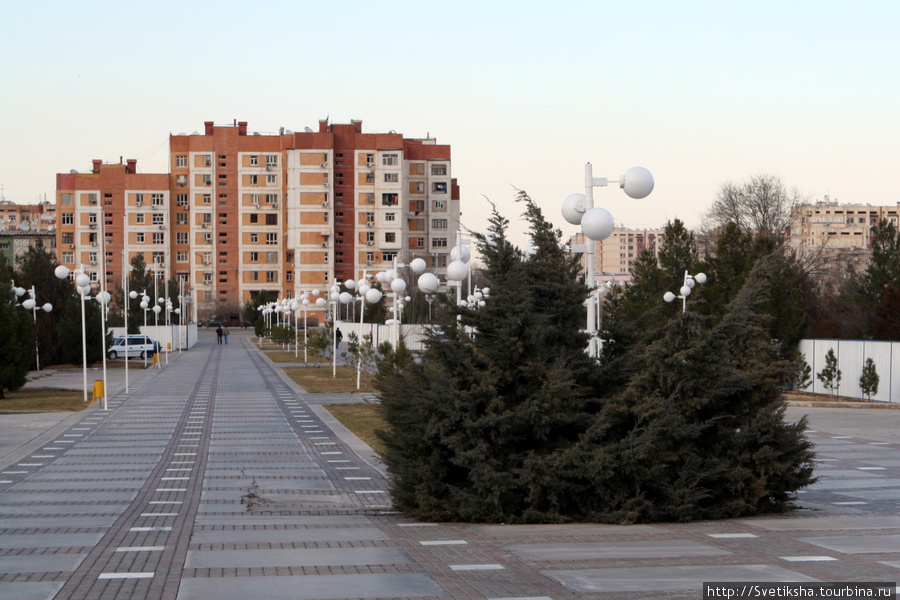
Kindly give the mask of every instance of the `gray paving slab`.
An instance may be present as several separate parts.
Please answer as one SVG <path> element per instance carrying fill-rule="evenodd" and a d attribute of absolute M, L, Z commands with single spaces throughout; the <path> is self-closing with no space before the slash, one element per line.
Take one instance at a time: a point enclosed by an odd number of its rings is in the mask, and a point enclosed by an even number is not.
<path fill-rule="evenodd" d="M 503 538 L 507 537 L 536 536 L 546 537 L 563 536 L 631 535 L 661 534 L 666 533 L 664 529 L 648 525 L 628 525 L 624 526 L 597 524 L 549 524 L 545 525 L 472 525 L 468 528 L 478 534 L 485 537 Z"/>
<path fill-rule="evenodd" d="M 372 520 L 362 515 L 335 515 L 331 516 L 315 515 L 294 515 L 290 516 L 258 515 L 225 516 L 205 514 L 201 513 L 195 518 L 195 524 L 200 527 L 217 526 L 243 527 L 250 526 L 271 526 L 286 525 L 310 527 L 339 526 L 365 526 L 372 525 Z"/>
<path fill-rule="evenodd" d="M 70 515 L 63 516 L 23 517 L 0 517 L 0 529 L 6 530 L 27 529 L 73 528 L 110 527 L 118 517 L 114 516 Z M 6 510 L 0 509 L 0 515 Z"/>
<path fill-rule="evenodd" d="M 33 504 L 41 502 L 58 503 L 63 503 L 67 500 L 81 502 L 112 502 L 131 501 L 136 497 L 136 491 L 102 491 L 98 492 L 81 490 L 77 492 L 49 492 L 45 491 L 39 492 L 10 492 L 0 493 L 0 506 L 19 504 Z"/>
<path fill-rule="evenodd" d="M 504 544 L 502 548 L 525 560 L 585 560 L 635 558 L 649 558 L 717 556 L 728 556 L 731 552 L 715 546 L 685 539 L 668 539 L 647 541 L 599 543 L 545 543 L 523 544 Z"/>
<path fill-rule="evenodd" d="M 780 567 L 768 564 L 741 565 L 666 566 L 660 567 L 653 566 L 612 568 L 543 570 L 543 574 L 557 581 L 572 591 L 578 593 L 648 592 L 659 591 L 701 591 L 703 581 L 729 582 L 750 581 L 788 582 L 813 582 L 818 580 Z"/>
<path fill-rule="evenodd" d="M 875 553 L 889 553 L 900 554 L 900 535 L 875 535 L 863 536 L 814 537 L 799 538 L 799 541 L 811 544 L 846 554 Z"/>
<path fill-rule="evenodd" d="M 860 498 L 870 500 L 893 500 L 900 501 L 900 488 L 890 488 L 892 489 L 870 490 L 841 491 L 840 495 L 852 498 Z"/>
<path fill-rule="evenodd" d="M 34 582 L 0 582 L 0 597 L 4 600 L 52 600 L 63 586 L 65 582 L 47 582 L 38 581 Z"/>
<path fill-rule="evenodd" d="M 29 480 L 17 484 L 16 490 L 21 492 L 42 491 L 68 491 L 74 494 L 80 494 L 86 491 L 96 491 L 100 489 L 116 490 L 137 489 L 141 488 L 144 484 L 144 480 L 122 480 L 66 481 L 62 482 L 45 480 L 41 481 L 33 481 Z"/>
<path fill-rule="evenodd" d="M 341 566 L 376 565 L 389 565 L 406 564 L 412 562 L 408 555 L 400 548 L 319 548 L 313 549 L 203 550 L 188 550 L 185 568 L 219 568 L 264 567 Z"/>
<path fill-rule="evenodd" d="M 41 533 L 19 534 L 12 533 L 0 535 L 0 550 L 46 548 L 69 548 L 95 546 L 103 536 L 103 533 Z"/>
<path fill-rule="evenodd" d="M 865 478 L 857 479 L 835 480 L 824 479 L 807 488 L 813 490 L 817 489 L 838 490 L 868 488 L 900 487 L 900 479 L 892 478 L 869 479 Z"/>
<path fill-rule="evenodd" d="M 331 527 L 308 529 L 303 528 L 287 529 L 235 529 L 211 531 L 195 531 L 191 542 L 201 544 L 294 543 L 375 541 L 391 540 L 390 536 L 374 526 L 365 528 L 353 527 L 341 528 Z"/>
<path fill-rule="evenodd" d="M 447 592 L 428 574 L 388 574 L 334 575 L 330 576 L 320 575 L 269 577 L 183 579 L 176 600 L 245 600 L 259 597 L 262 589 L 266 600 L 303 600 L 353 598 L 407 598 L 448 596 Z"/>
<path fill-rule="evenodd" d="M 900 517 L 894 516 L 833 516 L 829 517 L 814 517 L 804 518 L 788 517 L 743 519 L 736 522 L 756 528 L 774 531 L 848 530 L 863 529 L 885 529 L 900 528 Z"/>
<path fill-rule="evenodd" d="M 305 491 L 320 490 L 335 490 L 334 484 L 327 478 L 312 479 L 280 478 L 276 479 L 260 478 L 248 478 L 244 479 L 206 479 L 204 483 L 204 489 L 225 488 L 237 488 L 245 490 L 252 486 L 258 488 L 258 493 L 270 491 L 280 491 L 301 490 Z"/>
<path fill-rule="evenodd" d="M 86 503 L 71 502 L 67 503 L 40 503 L 20 505 L 10 505 L 0 506 L 0 515 L 6 516 L 19 515 L 56 515 L 60 514 L 77 516 L 82 515 L 117 514 L 125 511 L 130 505 L 126 504 L 96 503 Z"/>
<path fill-rule="evenodd" d="M 45 573 L 74 571 L 87 555 L 85 552 L 75 554 L 32 555 L 20 556 L 0 556 L 0 573 Z"/>

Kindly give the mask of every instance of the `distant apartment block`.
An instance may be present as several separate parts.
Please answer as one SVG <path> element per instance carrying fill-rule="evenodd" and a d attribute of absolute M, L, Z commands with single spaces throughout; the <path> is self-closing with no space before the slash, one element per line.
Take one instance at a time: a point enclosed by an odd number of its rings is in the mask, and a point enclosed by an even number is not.
<path fill-rule="evenodd" d="M 320 121 L 318 131 L 293 132 L 285 129 L 276 134 L 249 133 L 246 121 L 223 127 L 206 121 L 203 133 L 170 135 L 170 172 L 166 174 L 138 174 L 134 159 L 122 164 L 105 164 L 96 159 L 90 172 L 57 175 L 59 261 L 73 269 L 82 264 L 94 280 L 105 276 L 109 288 L 120 283 L 123 269 L 138 252 L 150 266 L 168 278 L 184 281 L 194 299 L 194 318 L 237 313 L 242 305 L 265 291 L 269 298 L 292 298 L 312 289 L 326 290 L 333 282 L 357 278 L 421 257 L 442 280 L 459 225 L 459 189 L 451 174 L 450 147 L 429 139 L 408 139 L 397 133 L 363 133 L 361 121 L 338 125 Z"/>
<path fill-rule="evenodd" d="M 574 245 L 594 244 L 594 270 L 596 282 L 616 281 L 621 283 L 630 281 L 634 263 L 644 250 L 649 250 L 653 256 L 658 256 L 658 246 L 661 241 L 663 233 L 663 229 L 630 229 L 618 226 L 609 237 L 601 241 L 592 242 L 586 239 L 581 232 L 573 236 L 570 241 Z M 587 254 L 581 256 L 582 272 L 586 269 Z"/>
<path fill-rule="evenodd" d="M 877 206 L 854 204 L 841 204 L 825 195 L 825 200 L 811 204 L 800 205 L 793 208 L 789 244 L 792 249 L 802 255 L 820 254 L 826 258 L 854 263 L 856 268 L 864 268 L 871 255 L 872 233 L 883 218 L 898 227 L 898 215 L 900 215 L 900 204 L 892 206 Z"/>

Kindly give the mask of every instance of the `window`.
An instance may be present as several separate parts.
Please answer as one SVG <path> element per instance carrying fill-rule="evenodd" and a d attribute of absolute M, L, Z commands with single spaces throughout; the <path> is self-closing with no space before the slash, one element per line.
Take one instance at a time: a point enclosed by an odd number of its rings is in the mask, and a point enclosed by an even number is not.
<path fill-rule="evenodd" d="M 250 200 L 252 205 L 257 206 L 259 205 L 260 198 L 260 194 L 251 194 L 250 196 Z"/>
<path fill-rule="evenodd" d="M 176 224 L 181 225 L 187 225 L 188 221 L 188 214 L 186 213 L 177 213 L 176 216 Z"/>
<path fill-rule="evenodd" d="M 418 163 L 414 165 L 413 166 L 413 171 L 412 169 L 413 174 L 420 175 L 424 175 L 425 171 L 425 165 L 422 163 Z"/>
<path fill-rule="evenodd" d="M 448 223 L 448 219 L 433 219 L 431 224 L 433 229 L 447 229 Z"/>
<path fill-rule="evenodd" d="M 186 194 L 177 194 L 176 199 L 177 205 L 180 207 L 186 207 L 188 204 L 188 195 Z"/>
<path fill-rule="evenodd" d="M 164 201 L 164 195 L 161 193 L 152 193 L 151 196 L 151 201 L 153 206 L 162 206 Z"/>
<path fill-rule="evenodd" d="M 382 261 L 389 262 L 393 261 L 396 257 L 397 253 L 395 252 L 383 252 L 382 255 Z"/>
<path fill-rule="evenodd" d="M 212 218 L 211 213 L 201 213 L 201 222 L 207 224 L 211 224 L 212 220 Z"/>
<path fill-rule="evenodd" d="M 249 184 L 252 185 L 256 185 L 258 182 L 258 176 L 256 175 L 249 175 Z"/>
<path fill-rule="evenodd" d="M 203 283 L 207 285 L 211 284 L 212 282 L 212 273 L 207 272 L 203 274 Z M 209 299 L 211 298 L 207 298 L 207 300 Z"/>
<path fill-rule="evenodd" d="M 176 155 L 176 165 L 174 165 L 178 168 L 183 168 L 188 166 L 187 161 L 187 155 Z"/>
<path fill-rule="evenodd" d="M 88 216 L 88 220 L 89 224 L 96 225 L 97 221 L 97 214 L 95 213 L 90 213 Z"/>
<path fill-rule="evenodd" d="M 165 264 L 165 252 L 152 252 L 152 260 L 153 264 L 158 264 L 160 265 Z"/>
<path fill-rule="evenodd" d="M 188 252 L 186 251 L 178 251 L 176 254 L 176 261 L 179 262 L 187 262 L 188 260 Z"/>
<path fill-rule="evenodd" d="M 266 236 L 266 244 L 271 245 L 277 244 L 278 242 L 278 234 L 273 232 L 271 233 L 267 233 Z"/>
<path fill-rule="evenodd" d="M 259 273 L 256 271 L 252 271 L 249 273 L 250 279 L 250 281 L 255 282 L 259 280 Z"/>
<path fill-rule="evenodd" d="M 152 216 L 152 224 L 155 225 L 163 225 L 164 223 L 164 215 L 160 213 L 153 213 Z"/>
<path fill-rule="evenodd" d="M 205 174 L 203 175 L 202 176 L 202 185 L 207 186 L 211 185 L 211 175 Z"/>
<path fill-rule="evenodd" d="M 135 194 L 135 202 L 136 206 L 142 206 L 144 202 L 144 194 L 140 193 L 136 193 L 138 194 Z"/>
<path fill-rule="evenodd" d="M 74 252 L 67 251 L 62 253 L 62 262 L 65 263 L 74 263 Z"/>
<path fill-rule="evenodd" d="M 382 206 L 393 206 L 398 205 L 399 201 L 399 195 L 396 193 L 382 193 Z"/>
<path fill-rule="evenodd" d="M 395 243 L 396 241 L 396 233 L 394 232 L 386 232 L 385 235 L 385 243 Z"/>
<path fill-rule="evenodd" d="M 186 187 L 187 185 L 187 175 L 176 175 L 176 186 L 181 187 Z"/>
<path fill-rule="evenodd" d="M 274 204 L 277 203 L 278 198 L 278 194 L 266 194 L 266 202 L 270 204 Z"/>
<path fill-rule="evenodd" d="M 267 185 L 276 185 L 277 183 L 277 175 L 271 174 L 267 175 L 267 179 L 266 181 Z"/>
<path fill-rule="evenodd" d="M 397 173 L 384 173 L 384 182 L 393 183 L 395 183 L 399 181 L 399 174 Z"/>
<path fill-rule="evenodd" d="M 258 224 L 259 218 L 258 220 L 259 214 L 257 213 L 251 213 L 249 216 L 249 222 L 252 224 Z"/>
<path fill-rule="evenodd" d="M 136 235 L 136 243 L 144 243 L 145 241 L 145 234 L 142 232 L 137 232 Z"/>
<path fill-rule="evenodd" d="M 65 193 L 61 194 L 61 205 L 64 206 L 71 206 L 73 202 L 73 195 L 70 193 Z"/>
<path fill-rule="evenodd" d="M 432 189 L 433 193 L 447 193 L 447 182 L 433 182 Z"/>
<path fill-rule="evenodd" d="M 74 234 L 71 232 L 64 232 L 66 233 L 62 233 L 62 239 L 61 243 L 66 244 L 70 244 L 74 243 Z"/>
<path fill-rule="evenodd" d="M 211 194 L 203 194 L 202 199 L 202 204 L 206 205 L 210 205 L 211 203 Z"/>
<path fill-rule="evenodd" d="M 250 166 L 256 166 L 259 164 L 258 161 L 258 156 L 252 154 L 249 158 L 249 162 Z"/>
<path fill-rule="evenodd" d="M 445 201 L 443 200 L 435 200 L 434 202 L 433 200 L 433 205 L 434 209 L 441 210 L 445 209 Z"/>
<path fill-rule="evenodd" d="M 396 219 L 396 213 L 390 212 L 389 213 L 385 213 L 385 221 L 388 222 L 394 222 Z"/>
<path fill-rule="evenodd" d="M 394 153 L 387 154 L 382 154 L 382 166 L 395 166 L 399 164 L 398 154 Z"/>
<path fill-rule="evenodd" d="M 212 242 L 212 234 L 207 232 L 203 234 L 203 243 L 207 244 L 211 244 Z"/>
<path fill-rule="evenodd" d="M 183 245 L 188 244 L 188 232 L 176 232 L 176 244 Z"/>
<path fill-rule="evenodd" d="M 165 242 L 165 236 L 164 232 L 155 232 L 152 234 L 152 238 L 153 244 L 164 244 Z"/>
<path fill-rule="evenodd" d="M 375 214 L 371 212 L 367 212 L 366 215 L 366 222 L 370 224 L 374 224 L 375 218 Z"/>
<path fill-rule="evenodd" d="M 366 232 L 366 242 L 369 243 L 374 243 L 375 237 L 375 236 L 374 232 L 368 231 L 370 232 Z"/>
<path fill-rule="evenodd" d="M 258 243 L 259 239 L 259 234 L 257 233 L 250 233 L 249 238 L 250 236 L 250 243 Z"/>
<path fill-rule="evenodd" d="M 433 238 L 432 241 L 432 247 L 435 248 L 443 248 L 447 247 L 447 238 Z"/>
<path fill-rule="evenodd" d="M 145 216 L 143 213 L 139 213 L 135 215 L 135 223 L 140 225 L 141 224 L 145 224 Z"/>
<path fill-rule="evenodd" d="M 278 215 L 276 214 L 267 214 L 265 215 L 266 219 L 266 225 L 277 225 L 278 223 Z"/>
<path fill-rule="evenodd" d="M 416 182 L 415 185 L 414 191 L 417 193 L 424 193 L 425 191 L 425 183 L 423 182 Z"/>
<path fill-rule="evenodd" d="M 204 166 L 211 166 L 211 155 L 202 155 L 201 158 L 201 165 Z"/>
<path fill-rule="evenodd" d="M 277 155 L 267 155 L 266 158 L 266 166 L 270 167 L 274 167 L 277 166 Z"/>
<path fill-rule="evenodd" d="M 266 281 L 270 283 L 277 282 L 276 272 L 274 271 L 267 271 L 266 274 Z"/>
<path fill-rule="evenodd" d="M 447 176 L 447 164 L 436 164 L 431 166 L 431 176 Z"/>

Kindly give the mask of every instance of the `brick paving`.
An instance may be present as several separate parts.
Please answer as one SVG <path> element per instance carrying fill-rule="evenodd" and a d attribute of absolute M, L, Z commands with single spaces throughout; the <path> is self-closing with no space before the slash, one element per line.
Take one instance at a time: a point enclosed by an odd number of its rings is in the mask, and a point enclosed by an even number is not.
<path fill-rule="evenodd" d="M 234 599 L 393 598 L 450 599 L 699 598 L 702 581 L 897 581 L 900 564 L 900 412 L 790 407 L 790 419 L 809 412 L 822 481 L 797 496 L 801 509 L 790 514 L 713 522 L 616 526 L 582 524 L 535 526 L 418 523 L 392 510 L 383 466 L 369 449 L 352 437 L 321 407 L 322 403 L 372 401 L 372 395 L 308 395 L 287 378 L 238 331 L 227 346 L 206 335 L 192 351 L 172 356 L 165 369 L 133 372 L 129 391 L 111 386 L 110 411 L 90 409 L 75 417 L 46 423 L 47 433 L 0 456 L 0 599 L 106 599 L 227 600 Z"/>

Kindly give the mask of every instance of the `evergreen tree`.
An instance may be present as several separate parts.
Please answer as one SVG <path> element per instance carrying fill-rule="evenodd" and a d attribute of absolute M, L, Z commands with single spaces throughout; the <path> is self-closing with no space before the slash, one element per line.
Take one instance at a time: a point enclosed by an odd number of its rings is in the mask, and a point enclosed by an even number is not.
<path fill-rule="evenodd" d="M 508 222 L 494 210 L 489 235 L 474 234 L 485 262 L 485 277 L 490 281 L 491 297 L 485 307 L 473 310 L 457 307 L 444 297 L 444 323 L 431 339 L 421 361 L 382 363 L 377 380 L 385 417 L 391 428 L 381 436 L 387 448 L 385 460 L 392 475 L 392 497 L 397 507 L 420 518 L 506 522 L 558 521 L 567 518 L 559 509 L 575 491 L 549 469 L 549 456 L 574 443 L 589 421 L 592 404 L 589 394 L 595 369 L 584 350 L 588 339 L 582 331 L 587 287 L 578 281 L 578 258 L 568 253 L 560 242 L 561 233 L 544 220 L 539 208 L 523 194 L 534 251 L 528 258 L 506 238 Z"/>
<path fill-rule="evenodd" d="M 569 506 L 579 519 L 609 522 L 629 522 L 725 518 L 788 509 L 792 492 L 813 482 L 813 456 L 810 442 L 804 437 L 805 419 L 795 424 L 786 424 L 780 388 L 793 368 L 789 362 L 778 360 L 765 329 L 767 317 L 761 307 L 779 267 L 765 260 L 754 272 L 724 318 L 707 333 L 707 317 L 695 312 L 682 313 L 668 324 L 662 338 L 647 348 L 642 370 L 623 391 L 606 403 L 593 425 L 574 447 L 560 454 L 552 471 L 563 479 L 580 483 L 581 493 Z"/>
<path fill-rule="evenodd" d="M 71 293 L 72 282 L 68 280 L 61 280 L 55 277 L 56 256 L 44 248 L 32 246 L 18 260 L 18 272 L 16 276 L 16 284 L 27 289 L 34 286 L 38 304 L 37 320 L 32 317 L 32 326 L 36 325 L 36 334 L 42 367 L 61 363 L 61 351 L 57 331 L 58 324 L 66 317 L 66 300 Z M 46 303 L 53 305 L 53 310 L 47 314 L 39 309 Z M 34 368 L 34 359 L 30 364 Z"/>
<path fill-rule="evenodd" d="M 838 362 L 833 349 L 829 349 L 825 357 L 826 364 L 822 371 L 816 376 L 827 390 L 828 389 L 832 394 L 836 394 L 839 388 L 841 377 L 841 372 L 838 366 Z"/>
<path fill-rule="evenodd" d="M 900 237 L 893 223 L 883 219 L 875 229 L 872 238 L 872 255 L 868 265 L 861 277 L 859 292 L 861 302 L 870 309 L 874 309 L 881 301 L 888 285 L 900 286 Z"/>
<path fill-rule="evenodd" d="M 872 395 L 877 394 L 880 378 L 877 373 L 876 366 L 872 358 L 867 358 L 866 362 L 863 368 L 861 376 L 859 380 L 859 384 L 863 394 L 870 400 Z"/>
<path fill-rule="evenodd" d="M 5 257 L 0 254 L 0 400 L 4 397 L 5 391 L 15 391 L 25 384 L 29 367 L 34 359 L 34 343 L 31 314 L 15 305 L 17 300 L 11 284 L 12 274 Z"/>
<path fill-rule="evenodd" d="M 696 240 L 694 234 L 687 229 L 678 218 L 667 223 L 664 230 L 659 251 L 659 265 L 672 286 L 677 286 L 676 289 L 682 285 L 685 271 L 692 272 L 698 258 L 698 252 Z"/>
<path fill-rule="evenodd" d="M 875 309 L 874 317 L 873 338 L 877 340 L 885 340 L 896 341 L 900 340 L 900 288 L 892 284 L 887 284 L 885 291 L 879 303 Z"/>

